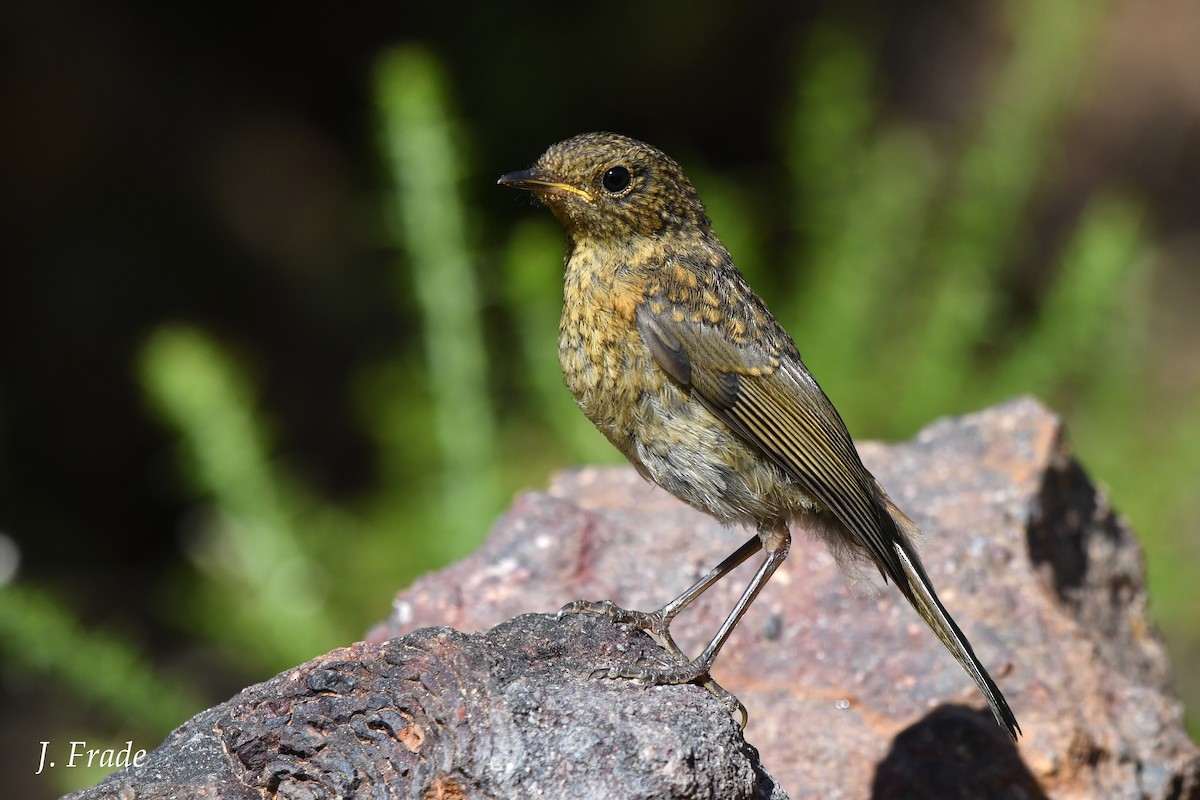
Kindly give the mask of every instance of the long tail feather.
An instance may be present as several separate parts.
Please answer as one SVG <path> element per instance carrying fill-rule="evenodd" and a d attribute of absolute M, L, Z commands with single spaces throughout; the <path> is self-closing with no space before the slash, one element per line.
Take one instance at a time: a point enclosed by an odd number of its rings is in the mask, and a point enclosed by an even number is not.
<path fill-rule="evenodd" d="M 972 678 L 987 701 L 997 721 L 1015 741 L 1020 731 L 1020 726 L 1002 693 L 974 653 L 966 637 L 937 597 L 931 582 L 915 552 L 904 538 L 917 530 L 916 525 L 890 503 L 892 514 L 902 535 L 893 545 L 904 573 L 905 584 L 899 587 L 920 615 L 963 668 Z"/>

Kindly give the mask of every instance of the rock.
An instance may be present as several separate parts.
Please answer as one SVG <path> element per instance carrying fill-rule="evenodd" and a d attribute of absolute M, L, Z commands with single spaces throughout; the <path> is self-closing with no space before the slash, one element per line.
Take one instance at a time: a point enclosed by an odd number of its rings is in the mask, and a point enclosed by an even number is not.
<path fill-rule="evenodd" d="M 337 650 L 248 689 L 183 725 L 139 767 L 120 772 L 93 789 L 67 797 L 77 800 L 199 798 L 421 798 L 425 800 L 512 799 L 533 797 L 786 800 L 720 702 L 697 686 L 643 688 L 627 683 L 591 681 L 594 660 L 657 659 L 662 653 L 648 637 L 618 629 L 597 617 L 584 617 L 558 622 L 553 616 L 528 614 L 473 635 L 446 628 L 425 628 L 401 638 Z"/>
<path fill-rule="evenodd" d="M 628 608 L 656 609 L 735 549 L 750 533 L 722 527 L 620 467 L 559 473 L 547 492 L 523 493 L 474 556 L 421 579 L 397 597 L 393 615 L 362 642 L 290 670 L 189 721 L 136 768 L 72 797 L 356 797 L 785 798 L 923 798 L 1002 797 L 1200 799 L 1200 752 L 1184 733 L 1164 650 L 1148 621 L 1141 554 L 1131 532 L 1068 454 L 1061 420 L 1033 400 L 1020 399 L 975 415 L 937 422 L 902 446 L 862 445 L 863 458 L 895 500 L 925 530 L 924 559 L 938 592 L 1007 696 L 1025 733 L 1015 746 L 995 723 L 971 682 L 893 587 L 865 597 L 850 591 L 823 545 L 798 534 L 786 561 L 747 614 L 717 661 L 713 676 L 749 708 L 748 745 L 722 705 L 698 686 L 642 688 L 627 682 L 589 678 L 593 667 L 659 660 L 665 656 L 646 636 L 593 616 L 547 616 L 573 598 L 610 599 Z M 694 652 L 713 634 L 746 582 L 755 558 L 678 617 L 672 629 L 683 647 Z"/>
<path fill-rule="evenodd" d="M 748 612 L 715 664 L 714 677 L 750 710 L 746 737 L 758 747 L 764 764 L 792 798 L 1016 796 L 1067 798 L 1200 798 L 1200 753 L 1182 729 L 1182 708 L 1172 693 L 1167 655 L 1148 620 L 1142 555 L 1126 521 L 1117 516 L 1069 453 L 1061 419 L 1032 399 L 1018 399 L 977 414 L 939 421 L 900 446 L 861 445 L 862 458 L 895 500 L 924 529 L 923 559 L 942 598 L 1007 696 L 1025 732 L 1016 748 L 1007 742 L 964 673 L 892 586 L 866 598 L 850 590 L 822 543 L 797 535 L 789 557 Z M 553 611 L 574 598 L 610 599 L 623 607 L 652 610 L 673 597 L 742 543 L 749 533 L 723 527 L 623 468 L 584 469 L 558 474 L 547 491 L 522 494 L 474 556 L 418 581 L 396 598 L 394 615 L 370 634 L 377 641 L 435 623 L 480 631 L 523 611 Z M 675 621 L 672 630 L 688 652 L 697 652 L 732 606 L 758 558 L 719 583 Z"/>

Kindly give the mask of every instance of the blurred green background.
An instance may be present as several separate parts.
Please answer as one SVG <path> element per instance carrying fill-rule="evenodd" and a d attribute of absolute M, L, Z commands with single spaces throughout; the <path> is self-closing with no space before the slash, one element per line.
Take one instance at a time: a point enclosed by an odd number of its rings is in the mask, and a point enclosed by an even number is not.
<path fill-rule="evenodd" d="M 39 798 L 95 783 L 105 771 L 61 770 L 34 778 L 41 740 L 153 748 L 172 727 L 245 685 L 362 636 L 412 578 L 473 550 L 517 489 L 542 487 L 555 467 L 620 458 L 587 424 L 562 386 L 555 355 L 563 236 L 549 215 L 493 183 L 500 173 L 528 165 L 550 143 L 586 130 L 617 130 L 661 146 L 688 169 L 734 257 L 788 328 L 857 438 L 905 438 L 935 418 L 1032 392 L 1066 416 L 1077 453 L 1145 542 L 1154 617 L 1167 638 L 1187 705 L 1200 709 L 1200 612 L 1192 573 L 1200 558 L 1200 317 L 1200 78 L 1192 48 L 1200 36 L 1200 7 L 1190 1 L 929 2 L 649 4 L 620 0 L 592 10 L 557 4 L 357 5 L 323 8 L 164 5 L 117 9 L 57 0 L 8 3 L 0 13 L 0 563 L 0 770 L 14 796 Z"/>

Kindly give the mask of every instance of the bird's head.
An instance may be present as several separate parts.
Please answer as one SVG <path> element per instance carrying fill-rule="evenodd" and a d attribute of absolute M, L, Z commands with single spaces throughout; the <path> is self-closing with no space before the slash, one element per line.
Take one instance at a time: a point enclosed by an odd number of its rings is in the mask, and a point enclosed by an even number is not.
<path fill-rule="evenodd" d="M 678 165 L 658 149 L 631 138 L 611 133 L 591 133 L 580 135 L 551 146 L 531 168 L 503 175 L 497 183 L 531 191 L 551 209 L 572 238 L 625 239 L 631 236 L 655 236 L 693 226 L 706 230 L 710 224 L 704 208 L 692 185 Z"/>

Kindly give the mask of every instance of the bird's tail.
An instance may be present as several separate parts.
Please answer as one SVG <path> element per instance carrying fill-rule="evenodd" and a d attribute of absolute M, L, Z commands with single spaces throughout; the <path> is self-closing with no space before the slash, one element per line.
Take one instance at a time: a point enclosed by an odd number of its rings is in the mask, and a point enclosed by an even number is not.
<path fill-rule="evenodd" d="M 1015 741 L 1020 728 L 1014 715 L 1000 690 L 974 653 L 967 639 L 936 595 L 931 582 L 911 543 L 920 535 L 918 527 L 888 499 L 887 505 L 901 535 L 894 543 L 895 551 L 903 571 L 904 585 L 898 586 L 919 614 L 974 681 L 986 699 L 997 721 Z"/>

